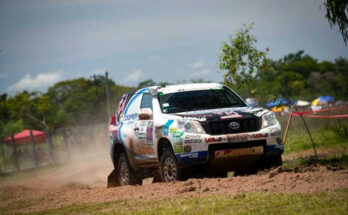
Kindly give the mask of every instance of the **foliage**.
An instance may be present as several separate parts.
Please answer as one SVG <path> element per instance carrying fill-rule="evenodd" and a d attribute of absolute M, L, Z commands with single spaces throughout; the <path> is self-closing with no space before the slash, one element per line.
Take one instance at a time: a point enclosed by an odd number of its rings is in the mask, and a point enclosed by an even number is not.
<path fill-rule="evenodd" d="M 156 83 L 151 79 L 147 80 L 144 81 L 139 83 L 137 88 L 139 89 L 147 87 L 156 85 Z"/>
<path fill-rule="evenodd" d="M 52 131 L 60 127 L 92 124 L 106 122 L 106 107 L 105 84 L 107 80 L 110 93 L 110 102 L 113 106 L 109 108 L 114 111 L 117 105 L 117 102 L 124 92 L 131 90 L 133 88 L 120 85 L 116 85 L 113 81 L 102 76 L 94 76 L 94 80 L 81 78 L 63 81 L 57 83 L 48 89 L 46 93 L 41 94 L 36 92 L 31 93 L 25 92 L 19 93 L 12 97 L 3 94 L 0 99 L 0 137 L 8 136 L 25 128 L 31 128 L 40 130 L 44 130 L 48 129 Z"/>
<path fill-rule="evenodd" d="M 348 12 L 348 0 L 327 0 L 323 3 L 326 8 L 326 17 L 332 28 L 332 26 L 337 25 L 340 31 L 344 41 L 347 46 L 348 38 L 348 20 L 347 16 Z"/>
<path fill-rule="evenodd" d="M 248 96 L 252 94 L 251 87 L 252 82 L 256 73 L 260 73 L 265 70 L 266 60 L 266 55 L 268 50 L 262 51 L 257 50 L 255 43 L 257 42 L 256 37 L 249 32 L 253 29 L 253 24 L 247 26 L 243 26 L 246 28 L 238 30 L 234 38 L 230 35 L 228 43 L 224 42 L 221 52 L 223 52 L 219 56 L 219 68 L 228 71 L 224 75 L 224 80 L 227 85 L 232 85 L 236 84 L 238 87 L 242 86 L 246 86 L 248 91 Z"/>

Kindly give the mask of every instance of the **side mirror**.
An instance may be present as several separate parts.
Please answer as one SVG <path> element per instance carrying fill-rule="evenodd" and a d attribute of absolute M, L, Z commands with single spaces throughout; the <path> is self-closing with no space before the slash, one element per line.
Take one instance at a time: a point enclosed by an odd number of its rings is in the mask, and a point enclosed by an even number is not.
<path fill-rule="evenodd" d="M 138 114 L 138 118 L 141 120 L 151 120 L 152 118 L 152 109 L 150 108 L 143 108 L 139 110 Z"/>
<path fill-rule="evenodd" d="M 247 105 L 254 108 L 254 107 L 258 107 L 259 105 L 259 104 L 256 98 L 247 98 L 246 101 Z"/>

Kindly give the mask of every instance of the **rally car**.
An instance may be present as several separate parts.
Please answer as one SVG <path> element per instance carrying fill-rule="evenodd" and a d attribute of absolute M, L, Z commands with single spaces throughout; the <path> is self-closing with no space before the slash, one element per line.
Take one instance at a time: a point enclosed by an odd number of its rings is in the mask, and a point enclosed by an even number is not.
<path fill-rule="evenodd" d="M 249 105 L 231 89 L 221 84 L 215 83 L 200 83 L 149 87 L 124 94 L 112 119 L 109 127 L 110 135 L 110 151 L 114 169 L 108 178 L 108 186 L 141 184 L 143 178 L 151 177 L 164 182 L 183 180 L 195 174 L 211 174 L 225 177 L 228 171 L 233 171 L 237 173 L 252 172 L 258 169 L 273 166 L 278 166 L 282 164 L 281 155 L 283 151 L 283 145 L 281 137 L 281 127 L 272 111 Z"/>

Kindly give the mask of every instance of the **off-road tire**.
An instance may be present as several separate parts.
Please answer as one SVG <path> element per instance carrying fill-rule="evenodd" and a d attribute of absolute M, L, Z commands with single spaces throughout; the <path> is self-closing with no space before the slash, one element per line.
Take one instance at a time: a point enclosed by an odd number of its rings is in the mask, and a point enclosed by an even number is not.
<path fill-rule="evenodd" d="M 120 186 L 131 185 L 141 185 L 142 183 L 142 181 L 138 174 L 135 171 L 131 166 L 128 161 L 126 153 L 122 152 L 124 153 L 121 153 L 118 159 L 116 173 L 117 171 L 117 177 L 118 183 Z"/>
<path fill-rule="evenodd" d="M 160 171 L 161 181 L 164 182 L 168 182 L 179 181 L 184 180 L 184 169 L 180 165 L 175 157 L 173 152 L 169 149 L 165 149 L 160 159 Z"/>
<path fill-rule="evenodd" d="M 283 166 L 282 165 L 282 160 L 281 155 L 276 155 L 278 156 L 273 156 L 268 158 L 269 166 L 270 168 L 275 167 Z"/>
<path fill-rule="evenodd" d="M 282 166 L 282 160 L 281 155 L 273 155 L 271 156 L 270 156 L 263 158 L 262 162 L 260 164 L 260 168 L 259 168 L 260 170 L 269 169 L 277 167 Z"/>

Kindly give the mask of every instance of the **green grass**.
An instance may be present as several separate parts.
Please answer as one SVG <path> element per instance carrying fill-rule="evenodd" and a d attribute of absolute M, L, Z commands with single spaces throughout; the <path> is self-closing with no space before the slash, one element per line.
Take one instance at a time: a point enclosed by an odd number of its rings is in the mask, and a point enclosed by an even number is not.
<path fill-rule="evenodd" d="M 348 136 L 346 131 L 348 128 L 346 125 L 339 126 L 335 126 L 330 126 L 318 128 L 314 128 L 310 129 L 314 142 L 315 146 L 319 148 L 331 148 L 340 147 L 348 150 Z M 290 128 L 287 138 L 285 142 L 285 147 L 284 154 L 288 154 L 305 150 L 312 148 L 312 143 L 306 130 L 299 128 Z"/>
<path fill-rule="evenodd" d="M 15 172 L 9 173 L 0 173 L 0 185 L 12 182 L 19 182 L 22 180 L 26 180 L 29 178 L 38 177 L 38 176 L 59 170 L 61 168 L 65 168 L 61 165 L 57 164 L 50 164 L 52 165 L 43 166 L 36 169 L 31 169 L 23 170 Z"/>
<path fill-rule="evenodd" d="M 325 157 L 319 157 L 319 158 L 318 162 L 314 156 L 308 157 L 303 157 L 296 159 L 288 161 L 285 161 L 284 164 L 285 165 L 292 167 L 298 167 L 305 166 L 309 166 L 317 163 L 323 165 L 327 165 L 334 166 L 346 169 L 348 169 L 348 154 L 344 152 L 339 154 L 334 155 L 330 155 Z"/>
<path fill-rule="evenodd" d="M 149 214 L 167 214 L 165 215 L 178 214 L 203 215 L 208 214 L 287 214 L 347 214 L 348 208 L 348 190 L 310 194 L 287 194 L 266 192 L 262 193 L 252 193 L 232 195 L 216 195 L 201 197 L 174 199 L 168 199 L 146 202 L 141 202 L 133 200 L 124 200 L 101 203 L 87 204 L 75 204 L 51 210 L 47 210 L 31 213 L 32 214 L 116 214 L 120 215 L 125 214 L 132 214 L 136 215 Z M 6 208 L 0 208 L 3 214 L 15 212 Z"/>

